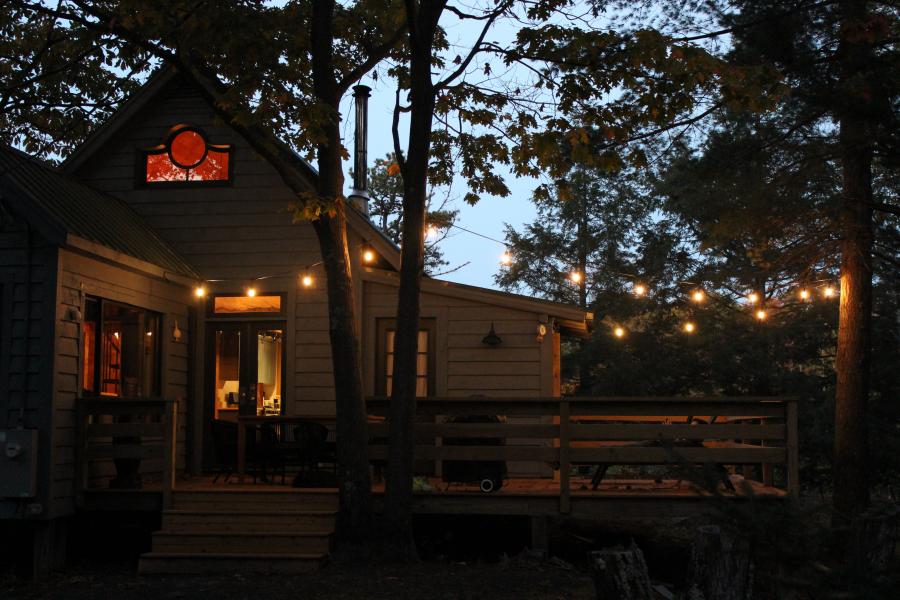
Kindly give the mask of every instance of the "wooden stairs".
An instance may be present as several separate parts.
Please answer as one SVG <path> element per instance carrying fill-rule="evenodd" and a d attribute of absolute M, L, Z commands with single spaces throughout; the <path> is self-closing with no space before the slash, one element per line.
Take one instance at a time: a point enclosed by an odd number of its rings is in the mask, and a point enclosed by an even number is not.
<path fill-rule="evenodd" d="M 140 574 L 274 573 L 287 574 L 308 572 L 317 568 L 330 552 L 338 505 L 337 491 L 332 489 L 314 490 L 293 488 L 259 491 L 244 488 L 238 489 L 175 491 L 173 495 L 173 508 L 162 513 L 162 530 L 153 534 L 152 551 L 141 556 L 138 570 Z"/>

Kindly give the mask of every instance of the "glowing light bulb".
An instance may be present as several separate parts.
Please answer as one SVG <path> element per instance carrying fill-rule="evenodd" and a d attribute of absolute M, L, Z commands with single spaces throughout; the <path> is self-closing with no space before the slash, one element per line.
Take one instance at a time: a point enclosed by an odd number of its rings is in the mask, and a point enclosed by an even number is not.
<path fill-rule="evenodd" d="M 754 304 L 755 304 L 759 301 L 760 297 L 756 292 L 752 292 L 747 295 L 747 299 L 749 303 Z"/>
<path fill-rule="evenodd" d="M 767 318 L 767 314 L 765 310 L 760 309 L 755 312 L 755 316 L 758 320 L 762 321 L 766 319 Z"/>
<path fill-rule="evenodd" d="M 625 334 L 625 332 L 624 328 L 620 327 L 615 327 L 614 332 L 615 337 L 619 338 L 623 338 Z"/>
<path fill-rule="evenodd" d="M 375 252 L 370 249 L 366 249 L 363 253 L 363 259 L 365 263 L 370 263 L 374 262 L 376 257 Z"/>
<path fill-rule="evenodd" d="M 579 284 L 582 282 L 583 278 L 583 274 L 578 271 L 574 271 L 570 273 L 569 278 L 573 283 Z"/>
<path fill-rule="evenodd" d="M 301 281 L 303 286 L 307 288 L 311 287 L 313 284 L 313 279 L 311 275 L 307 274 L 306 274 L 302 277 Z"/>
<path fill-rule="evenodd" d="M 248 287 L 246 291 L 246 295 L 251 298 L 256 296 L 257 295 L 257 291 L 255 287 L 251 286 L 249 287 Z"/>
<path fill-rule="evenodd" d="M 146 334 L 147 337 L 152 337 L 153 333 L 152 331 L 147 331 Z"/>
<path fill-rule="evenodd" d="M 194 290 L 194 294 L 197 298 L 201 298 L 205 297 L 206 293 L 206 289 L 204 286 L 200 285 L 201 286 L 197 286 Z"/>
<path fill-rule="evenodd" d="M 810 299 L 810 294 L 809 290 L 805 289 L 801 289 L 798 294 L 799 294 L 800 299 L 805 301 Z"/>
<path fill-rule="evenodd" d="M 634 295 L 638 297 L 642 297 L 646 294 L 647 290 L 645 286 L 641 284 L 638 284 L 634 285 L 633 290 Z"/>
<path fill-rule="evenodd" d="M 704 301 L 705 297 L 705 293 L 701 290 L 697 290 L 692 293 L 692 297 L 691 295 L 693 301 L 699 303 Z"/>
<path fill-rule="evenodd" d="M 826 286 L 823 290 L 823 296 L 826 298 L 831 298 L 835 297 L 836 293 L 836 289 L 831 286 Z"/>
<path fill-rule="evenodd" d="M 500 264 L 504 266 L 508 266 L 512 264 L 512 256 L 507 248 L 503 253 L 500 258 Z"/>
<path fill-rule="evenodd" d="M 438 236 L 439 231 L 437 227 L 433 225 L 428 225 L 426 229 L 426 239 L 430 241 L 434 241 Z"/>
<path fill-rule="evenodd" d="M 696 325 L 692 322 L 686 322 L 683 327 L 683 330 L 687 333 L 693 333 L 696 329 Z"/>

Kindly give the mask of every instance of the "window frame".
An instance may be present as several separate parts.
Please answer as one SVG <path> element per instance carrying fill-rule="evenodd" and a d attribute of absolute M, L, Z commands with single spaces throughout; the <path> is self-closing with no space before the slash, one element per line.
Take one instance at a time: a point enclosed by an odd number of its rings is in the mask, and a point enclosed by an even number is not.
<path fill-rule="evenodd" d="M 234 156 L 234 144 L 214 144 L 209 141 L 209 137 L 201 127 L 187 123 L 174 126 L 168 131 L 162 144 L 145 148 L 139 149 L 136 164 L 136 176 L 138 187 L 153 188 L 169 188 L 224 187 L 233 186 Z M 204 156 L 198 165 L 207 159 L 210 147 L 220 153 L 228 153 L 228 171 L 226 179 L 216 180 L 188 180 L 147 182 L 147 163 L 149 155 L 164 154 L 169 154 L 172 142 L 176 136 L 186 131 L 193 131 L 201 136 L 206 144 Z M 179 168 L 185 168 L 180 166 L 169 156 L 172 163 Z"/>
<path fill-rule="evenodd" d="M 375 396 L 386 396 L 387 366 L 387 331 L 396 331 L 396 318 L 377 318 L 375 330 L 376 335 L 375 372 Z M 434 397 L 436 393 L 436 339 L 437 319 L 432 317 L 421 317 L 419 321 L 419 331 L 428 331 L 427 366 L 427 397 Z"/>
<path fill-rule="evenodd" d="M 84 371 L 85 349 L 81 347 L 81 355 L 78 368 L 78 396 L 84 398 L 125 398 L 121 395 L 103 395 L 101 391 L 102 367 L 103 356 L 102 351 L 103 344 L 104 308 L 106 304 L 112 304 L 127 307 L 157 316 L 157 325 L 153 333 L 157 337 L 156 348 L 156 356 L 154 362 L 153 393 L 144 393 L 141 398 L 154 398 L 162 396 L 163 380 L 163 370 L 162 366 L 164 350 L 162 334 L 165 318 L 163 313 L 142 307 L 97 296 L 86 295 L 82 304 L 82 314 L 86 314 L 87 301 L 95 301 L 98 305 L 98 313 L 93 351 L 94 355 L 93 390 L 90 394 L 84 387 Z M 79 333 L 79 344 L 83 346 L 84 338 L 84 318 Z"/>

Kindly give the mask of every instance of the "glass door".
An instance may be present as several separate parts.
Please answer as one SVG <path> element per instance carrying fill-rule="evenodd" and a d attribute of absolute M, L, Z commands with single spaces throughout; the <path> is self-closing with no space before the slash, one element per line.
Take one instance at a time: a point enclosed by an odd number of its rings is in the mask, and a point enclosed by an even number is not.
<path fill-rule="evenodd" d="M 281 414 L 283 410 L 284 370 L 284 331 L 283 324 L 250 322 L 231 322 L 227 323 L 209 323 L 209 387 L 211 394 L 211 415 L 214 420 L 236 421 L 238 415 L 253 415 L 268 416 Z"/>

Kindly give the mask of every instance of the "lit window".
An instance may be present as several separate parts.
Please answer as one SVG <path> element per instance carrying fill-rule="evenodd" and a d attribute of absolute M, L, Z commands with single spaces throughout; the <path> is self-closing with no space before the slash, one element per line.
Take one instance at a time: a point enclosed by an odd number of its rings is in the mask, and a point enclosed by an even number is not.
<path fill-rule="evenodd" d="M 229 177 L 230 157 L 231 147 L 227 145 L 215 145 L 209 144 L 203 133 L 196 129 L 187 127 L 181 127 L 175 129 L 165 144 L 146 150 L 145 179 L 146 183 L 227 181 Z"/>
<path fill-rule="evenodd" d="M 281 295 L 275 295 L 268 296 L 264 295 L 245 295 L 243 296 L 216 296 L 214 300 L 214 313 L 219 314 L 254 313 L 281 313 Z"/>
<path fill-rule="evenodd" d="M 434 323 L 432 319 L 422 319 L 417 342 L 416 375 L 416 397 L 422 397 L 434 395 L 433 346 L 434 339 L 433 335 Z M 395 330 L 393 320 L 379 319 L 379 350 L 378 355 L 379 370 L 376 383 L 377 393 L 381 395 L 390 395 L 392 391 L 394 360 L 394 350 Z"/>

